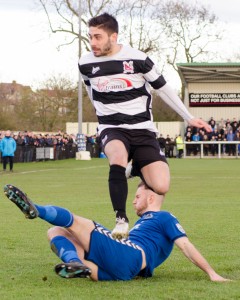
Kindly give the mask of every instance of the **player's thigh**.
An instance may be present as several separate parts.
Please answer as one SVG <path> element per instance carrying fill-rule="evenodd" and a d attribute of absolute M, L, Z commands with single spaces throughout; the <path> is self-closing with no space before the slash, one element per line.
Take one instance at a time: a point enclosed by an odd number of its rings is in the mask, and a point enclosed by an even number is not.
<path fill-rule="evenodd" d="M 76 238 L 74 239 L 78 240 L 86 252 L 87 251 L 89 250 L 90 238 L 91 234 L 95 227 L 94 222 L 91 220 L 86 218 L 80 217 L 82 216 L 72 215 L 74 216 L 74 220 L 72 225 L 66 229 Z"/>
<path fill-rule="evenodd" d="M 109 161 L 110 166 L 111 165 L 116 164 L 126 167 L 126 166 L 128 162 L 128 153 L 126 148 L 123 142 L 120 140 L 114 139 L 116 140 L 112 140 L 107 143 L 104 149 L 104 151 Z"/>
<path fill-rule="evenodd" d="M 127 165 L 128 159 L 128 155 L 130 147 L 130 141 L 129 132 L 125 130 L 122 130 L 114 128 L 108 128 L 103 131 L 100 136 L 101 146 L 109 161 L 110 165 L 117 164 L 125 167 Z"/>
<path fill-rule="evenodd" d="M 67 237 L 67 235 L 75 238 L 75 240 L 79 242 L 85 251 L 88 251 L 89 249 L 90 240 L 90 236 L 95 227 L 94 223 L 92 220 L 75 215 L 73 215 L 74 220 L 71 226 L 66 228 L 58 227 L 54 227 L 48 231 L 48 238 L 49 240 L 58 235 L 63 235 Z"/>
<path fill-rule="evenodd" d="M 156 192 L 160 194 L 164 194 L 168 192 L 170 185 L 170 172 L 169 167 L 167 163 L 162 161 L 156 161 L 144 166 L 141 170 L 142 174 L 147 184 Z"/>

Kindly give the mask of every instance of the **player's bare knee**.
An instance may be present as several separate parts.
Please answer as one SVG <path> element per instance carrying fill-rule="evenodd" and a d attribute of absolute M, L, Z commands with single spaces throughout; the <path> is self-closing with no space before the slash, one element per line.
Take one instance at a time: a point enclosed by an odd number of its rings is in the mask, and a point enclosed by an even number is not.
<path fill-rule="evenodd" d="M 154 192 L 160 195 L 165 195 L 169 190 L 169 186 L 167 185 L 163 186 L 158 186 L 154 188 L 153 187 Z"/>
<path fill-rule="evenodd" d="M 54 227 L 53 227 L 49 229 L 48 229 L 47 233 L 47 237 L 50 242 L 54 237 L 61 235 L 64 235 L 63 229 L 60 227 L 56 226 Z"/>

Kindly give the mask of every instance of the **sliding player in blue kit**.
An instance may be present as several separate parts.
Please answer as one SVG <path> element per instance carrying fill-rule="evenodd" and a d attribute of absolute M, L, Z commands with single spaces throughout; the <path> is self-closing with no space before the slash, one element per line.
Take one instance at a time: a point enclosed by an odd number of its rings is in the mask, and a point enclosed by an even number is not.
<path fill-rule="evenodd" d="M 79 61 L 79 69 L 87 89 L 88 95 L 95 109 L 99 124 L 97 133 L 103 150 L 108 159 L 110 167 L 108 180 L 109 184 L 109 192 L 113 208 L 116 214 L 116 225 L 112 233 L 113 238 L 122 238 L 128 235 L 129 222 L 126 212 L 126 203 L 128 192 L 127 180 L 125 175 L 128 162 L 132 161 L 132 175 L 138 176 L 159 195 L 163 196 L 168 192 L 170 184 L 170 171 L 164 153 L 160 151 L 160 146 L 156 139 L 158 131 L 153 122 L 151 89 L 154 89 L 161 99 L 165 102 L 185 120 L 189 125 L 203 129 L 210 133 L 211 127 L 206 122 L 191 115 L 181 100 L 158 71 L 155 64 L 146 54 L 127 45 L 118 44 L 118 21 L 112 16 L 105 13 L 89 20 L 88 24 L 89 30 L 88 34 L 91 51 L 81 57 Z"/>
<path fill-rule="evenodd" d="M 34 219 L 38 217 L 56 226 L 48 230 L 48 237 L 52 250 L 63 262 L 55 266 L 55 270 L 58 275 L 64 278 L 79 278 L 90 277 L 94 280 L 129 280 L 139 276 L 147 278 L 152 276 L 155 268 L 162 264 L 170 255 L 175 244 L 189 260 L 201 269 L 209 276 L 211 281 L 229 281 L 216 273 L 206 260 L 188 239 L 184 230 L 175 216 L 165 211 L 160 211 L 164 199 L 154 192 L 141 182 L 138 187 L 133 203 L 136 214 L 140 217 L 131 230 L 130 230 L 128 239 L 113 239 L 110 231 L 101 225 L 93 221 L 73 214 L 64 208 L 49 205 L 45 206 L 41 206 L 33 203 L 21 190 L 11 185 L 4 186 L 4 194 L 14 203 L 18 206 L 28 219 Z"/>

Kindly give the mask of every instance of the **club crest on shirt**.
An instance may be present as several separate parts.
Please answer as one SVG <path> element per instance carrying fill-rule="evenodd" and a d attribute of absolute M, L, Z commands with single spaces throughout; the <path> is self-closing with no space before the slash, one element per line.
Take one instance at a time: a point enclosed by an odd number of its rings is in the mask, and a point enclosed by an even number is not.
<path fill-rule="evenodd" d="M 123 73 L 134 73 L 133 61 L 128 61 L 130 62 L 124 61 L 123 64 Z"/>
<path fill-rule="evenodd" d="M 149 219 L 153 217 L 152 213 L 150 213 L 145 215 L 144 214 L 143 219 Z"/>

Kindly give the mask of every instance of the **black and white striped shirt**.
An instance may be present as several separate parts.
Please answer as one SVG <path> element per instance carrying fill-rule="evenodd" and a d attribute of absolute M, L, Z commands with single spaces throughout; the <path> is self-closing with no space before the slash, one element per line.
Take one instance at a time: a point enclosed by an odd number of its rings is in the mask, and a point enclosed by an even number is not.
<path fill-rule="evenodd" d="M 144 53 L 129 46 L 124 45 L 119 52 L 111 56 L 95 57 L 92 52 L 87 53 L 86 55 L 82 56 L 79 62 L 79 68 L 88 91 L 89 96 L 95 108 L 99 123 L 98 130 L 99 134 L 106 128 L 114 127 L 114 128 L 137 129 L 146 129 L 154 132 L 158 132 L 153 122 L 152 111 L 152 97 L 150 91 L 151 87 L 159 91 L 167 84 L 162 75 L 157 71 L 156 67 L 150 58 Z M 181 109 L 185 110 L 185 107 L 179 98 Z M 173 109 L 180 113 L 174 105 Z M 186 117 L 186 110 L 182 116 Z M 187 115 L 189 119 L 191 116 Z"/>

